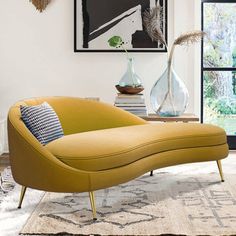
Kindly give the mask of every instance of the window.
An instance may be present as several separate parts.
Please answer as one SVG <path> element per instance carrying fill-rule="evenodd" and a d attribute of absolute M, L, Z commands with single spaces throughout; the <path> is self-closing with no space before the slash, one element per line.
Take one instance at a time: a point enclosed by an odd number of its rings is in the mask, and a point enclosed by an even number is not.
<path fill-rule="evenodd" d="M 228 142 L 231 149 L 236 149 L 236 1 L 210 0 L 202 0 L 202 30 L 208 34 L 203 41 L 202 46 L 202 105 L 202 122 L 207 123 L 214 124 L 224 128 L 228 136 Z"/>

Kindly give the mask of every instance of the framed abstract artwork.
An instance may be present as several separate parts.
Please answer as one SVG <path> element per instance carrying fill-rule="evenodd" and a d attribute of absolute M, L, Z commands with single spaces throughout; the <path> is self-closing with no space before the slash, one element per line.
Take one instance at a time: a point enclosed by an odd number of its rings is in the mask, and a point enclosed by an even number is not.
<path fill-rule="evenodd" d="M 118 52 L 122 50 L 109 47 L 108 40 L 113 36 L 119 36 L 124 40 L 127 50 L 133 52 L 167 52 L 165 45 L 157 42 L 153 42 L 146 32 L 143 21 L 143 15 L 145 11 L 149 11 L 149 9 L 158 5 L 162 6 L 163 22 L 161 22 L 161 27 L 167 43 L 167 31 L 168 33 L 167 25 L 168 13 L 167 0 L 74 0 L 74 52 Z"/>

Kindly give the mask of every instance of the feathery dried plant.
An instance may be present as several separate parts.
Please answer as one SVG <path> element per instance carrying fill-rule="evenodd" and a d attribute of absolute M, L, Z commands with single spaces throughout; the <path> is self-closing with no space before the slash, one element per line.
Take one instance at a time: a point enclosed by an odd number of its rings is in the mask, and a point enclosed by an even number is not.
<path fill-rule="evenodd" d="M 143 15 L 143 22 L 146 30 L 148 34 L 152 40 L 157 42 L 159 41 L 167 47 L 165 39 L 163 34 L 162 23 L 164 23 L 164 17 L 163 19 L 162 9 L 160 5 L 157 5 L 156 7 L 149 10 L 150 11 L 146 10 Z"/>
<path fill-rule="evenodd" d="M 173 57 L 175 47 L 178 46 L 188 46 L 195 43 L 199 42 L 206 34 L 205 32 L 199 30 L 195 30 L 195 31 L 188 32 L 179 36 L 174 42 L 172 45 L 171 50 L 169 54 L 169 58 L 168 60 L 171 65 Z"/>
<path fill-rule="evenodd" d="M 205 32 L 196 30 L 196 31 L 189 32 L 181 35 L 174 41 L 175 46 L 176 45 L 185 45 L 189 46 L 191 44 L 199 42 L 200 38 L 201 40 L 206 34 Z"/>

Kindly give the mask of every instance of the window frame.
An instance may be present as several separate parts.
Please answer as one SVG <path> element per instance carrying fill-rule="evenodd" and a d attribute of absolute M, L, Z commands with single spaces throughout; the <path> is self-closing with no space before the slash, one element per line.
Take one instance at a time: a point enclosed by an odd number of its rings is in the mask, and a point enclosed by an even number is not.
<path fill-rule="evenodd" d="M 203 95 L 204 87 L 204 72 L 209 71 L 222 71 L 226 72 L 229 71 L 236 72 L 236 67 L 204 67 L 204 60 L 203 56 L 204 52 L 204 40 L 202 40 L 201 45 L 201 89 L 201 115 L 200 119 L 202 124 L 204 121 L 204 93 Z M 201 29 L 203 32 L 204 28 L 204 4 L 207 3 L 236 3 L 236 0 L 201 0 Z M 236 134 L 234 135 L 227 135 L 228 144 L 230 149 L 232 150 L 236 150 Z"/>

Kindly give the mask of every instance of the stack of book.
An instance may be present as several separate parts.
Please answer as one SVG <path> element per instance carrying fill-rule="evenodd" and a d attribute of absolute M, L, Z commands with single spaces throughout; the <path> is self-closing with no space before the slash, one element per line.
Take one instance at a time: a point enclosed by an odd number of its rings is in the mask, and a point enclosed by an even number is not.
<path fill-rule="evenodd" d="M 138 116 L 146 116 L 147 114 L 147 109 L 145 104 L 145 100 L 143 94 L 130 95 L 126 94 L 122 94 L 118 93 L 116 98 L 115 101 L 115 106 L 125 110 L 129 112 Z"/>

